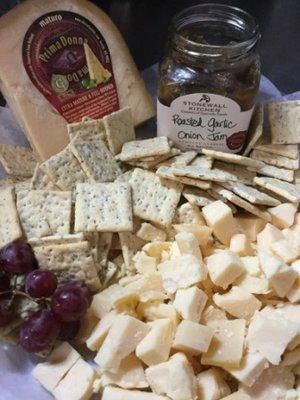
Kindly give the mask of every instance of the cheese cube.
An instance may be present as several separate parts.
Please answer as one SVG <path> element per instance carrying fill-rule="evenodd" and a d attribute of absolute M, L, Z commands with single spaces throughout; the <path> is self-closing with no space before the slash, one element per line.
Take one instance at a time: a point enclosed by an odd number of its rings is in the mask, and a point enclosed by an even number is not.
<path fill-rule="evenodd" d="M 147 388 L 149 385 L 146 379 L 142 363 L 136 356 L 134 353 L 132 353 L 121 361 L 119 368 L 116 372 L 107 372 L 102 373 L 101 378 L 101 382 L 102 386 L 115 385 L 120 387 L 124 389 Z"/>
<path fill-rule="evenodd" d="M 208 297 L 204 291 L 195 286 L 185 289 L 179 289 L 176 293 L 175 299 L 173 305 L 182 318 L 196 322 L 199 322 L 203 310 L 206 304 Z"/>
<path fill-rule="evenodd" d="M 143 274 L 148 274 L 155 273 L 157 270 L 156 265 L 157 267 L 157 262 L 155 257 L 152 257 L 148 256 L 145 252 L 141 251 L 137 253 L 136 254 L 133 259 L 134 265 L 138 273 Z"/>
<path fill-rule="evenodd" d="M 236 218 L 238 224 L 242 229 L 242 230 L 246 235 L 250 241 L 251 242 L 256 242 L 257 235 L 263 230 L 266 224 L 266 221 L 256 216 L 248 214 L 244 214 L 239 216 Z"/>
<path fill-rule="evenodd" d="M 235 234 L 239 232 L 239 228 L 237 223 L 233 216 L 231 208 L 222 201 L 218 200 L 202 208 L 202 212 L 208 226 L 212 228 L 213 233 L 220 242 L 226 245 L 230 244 L 231 237 Z"/>
<path fill-rule="evenodd" d="M 176 223 L 181 224 L 194 224 L 205 225 L 205 222 L 203 217 L 200 211 L 198 206 L 194 205 L 191 204 L 187 202 L 178 207 L 176 211 L 175 218 Z"/>
<path fill-rule="evenodd" d="M 246 274 L 237 279 L 236 284 L 241 289 L 253 294 L 266 294 L 270 292 L 270 289 L 269 280 L 263 277 L 262 278 L 253 276 Z"/>
<path fill-rule="evenodd" d="M 292 269 L 295 271 L 296 271 L 298 277 L 297 281 L 300 286 L 300 260 L 296 260 L 298 261 L 294 261 L 291 265 Z"/>
<path fill-rule="evenodd" d="M 157 241 L 162 242 L 166 240 L 167 239 L 167 235 L 165 231 L 154 226 L 154 225 L 145 222 L 144 224 L 143 222 L 139 230 L 137 231 L 136 236 L 147 242 L 153 242 Z"/>
<path fill-rule="evenodd" d="M 96 356 L 94 361 L 104 370 L 115 372 L 117 371 L 122 360 L 127 356 L 134 351 L 138 343 L 146 336 L 150 329 L 148 325 L 135 318 L 129 316 L 121 315 L 116 318 L 111 327 L 108 334 Z"/>
<path fill-rule="evenodd" d="M 271 244 L 271 248 L 272 252 L 286 263 L 289 264 L 298 258 L 298 251 L 288 240 L 284 239 L 278 241 Z"/>
<path fill-rule="evenodd" d="M 136 355 L 148 366 L 161 363 L 167 361 L 169 357 L 175 331 L 175 327 L 173 321 L 169 319 L 161 319 L 152 323 L 150 332 L 146 335 L 144 339 L 137 345 L 136 350 Z"/>
<path fill-rule="evenodd" d="M 210 327 L 204 326 L 192 321 L 184 320 L 178 325 L 172 347 L 177 350 L 182 351 L 188 353 L 192 355 L 197 355 L 207 351 L 211 342 L 214 332 L 214 330 Z"/>
<path fill-rule="evenodd" d="M 126 390 L 113 387 L 106 387 L 103 392 L 102 399 L 103 400 L 169 400 L 166 396 L 161 396 L 151 393 L 144 392 L 136 390 Z"/>
<path fill-rule="evenodd" d="M 161 255 L 162 251 L 170 251 L 171 246 L 171 242 L 166 241 L 164 242 L 151 242 L 144 245 L 142 249 L 146 254 L 157 259 L 159 262 Z"/>
<path fill-rule="evenodd" d="M 214 322 L 220 320 L 227 320 L 226 314 L 224 311 L 217 308 L 211 305 L 209 305 L 204 311 L 202 315 L 201 322 L 205 325 L 209 325 Z"/>
<path fill-rule="evenodd" d="M 190 254 L 194 256 L 200 260 L 202 260 L 202 256 L 199 244 L 197 239 L 196 236 L 189 232 L 179 232 L 175 237 L 175 239 L 179 249 L 181 255 L 188 254 Z"/>
<path fill-rule="evenodd" d="M 163 279 L 165 289 L 167 289 L 167 285 L 173 285 L 175 289 L 174 289 L 173 293 L 179 288 L 185 288 L 191 286 L 200 282 L 206 279 L 207 275 L 207 271 L 206 267 L 203 262 L 198 259 L 192 255 L 183 255 L 174 260 L 170 261 L 166 261 L 158 265 L 158 270 L 161 274 Z"/>
<path fill-rule="evenodd" d="M 97 376 L 95 372 L 91 366 L 86 362 L 80 358 L 73 366 L 66 375 L 55 388 L 52 392 L 56 400 L 79 400 L 77 399 L 85 400 L 89 400 L 93 393 L 93 384 Z"/>
<path fill-rule="evenodd" d="M 275 365 L 279 364 L 281 360 L 281 356 L 284 352 L 290 341 L 294 339 L 298 333 L 298 325 L 284 318 L 274 310 L 265 310 L 265 309 L 260 312 L 256 312 L 250 323 L 248 330 L 247 341 L 248 347 L 251 352 L 258 352 L 271 363 Z"/>
<path fill-rule="evenodd" d="M 230 393 L 230 389 L 229 387 L 223 378 L 220 372 L 215 368 L 211 368 L 198 374 L 197 377 L 198 386 L 200 399 L 203 400 L 216 400 L 222 398 Z"/>
<path fill-rule="evenodd" d="M 242 233 L 239 233 L 232 236 L 230 242 L 230 250 L 236 253 L 240 256 L 250 256 L 253 254 L 253 250 L 250 244 L 250 242 L 246 235 Z"/>
<path fill-rule="evenodd" d="M 193 234 L 197 239 L 199 245 L 206 245 L 211 238 L 212 230 L 212 229 L 207 226 L 203 226 L 198 224 L 174 224 L 173 227 L 177 233 L 179 233 L 184 232 Z"/>
<path fill-rule="evenodd" d="M 114 310 L 109 313 L 105 315 L 104 316 L 98 323 L 86 341 L 86 344 L 89 349 L 93 351 L 98 350 L 99 350 L 113 323 L 119 314 L 116 310 Z"/>
<path fill-rule="evenodd" d="M 241 260 L 248 274 L 252 276 L 256 276 L 256 277 L 261 275 L 261 271 L 258 257 L 256 256 L 244 256 L 246 257 L 241 257 Z"/>
<path fill-rule="evenodd" d="M 177 312 L 173 305 L 163 303 L 159 301 L 149 301 L 144 303 L 140 303 L 137 308 L 137 313 L 140 319 L 143 319 L 147 321 L 154 321 L 158 319 L 166 318 L 171 319 L 175 327 L 178 323 L 179 317 Z"/>
<path fill-rule="evenodd" d="M 246 323 L 244 319 L 237 319 L 233 320 L 222 320 L 211 322 L 210 325 L 215 331 L 211 344 L 207 353 L 202 355 L 201 362 L 204 365 L 210 365 L 219 366 L 223 368 L 234 367 L 239 367 L 242 358 Z"/>
<path fill-rule="evenodd" d="M 280 240 L 285 239 L 285 237 L 281 231 L 273 225 L 269 223 L 267 223 L 265 227 L 257 236 L 257 249 L 272 254 L 271 245 L 273 243 Z"/>
<path fill-rule="evenodd" d="M 241 275 L 245 272 L 245 269 L 242 262 L 237 255 L 233 252 L 228 250 L 224 250 L 210 256 L 206 258 L 207 267 L 211 279 L 215 285 L 220 286 L 225 289 L 232 283 Z"/>
<path fill-rule="evenodd" d="M 286 296 L 288 300 L 292 303 L 296 303 L 300 302 L 300 286 L 298 282 L 294 284 L 294 285 L 287 294 Z"/>
<path fill-rule="evenodd" d="M 80 358 L 80 354 L 67 342 L 63 342 L 55 348 L 48 357 L 47 361 L 42 363 L 37 364 L 32 373 L 35 379 L 37 379 L 44 388 L 49 391 L 52 392 L 61 380 L 72 367 Z"/>
<path fill-rule="evenodd" d="M 268 211 L 271 215 L 272 219 L 272 222 L 277 228 L 282 229 L 291 227 L 293 224 L 295 219 L 295 215 L 297 211 L 297 207 L 295 204 L 289 203 L 284 203 L 275 207 L 269 208 Z"/>
<path fill-rule="evenodd" d="M 237 286 L 233 286 L 230 291 L 222 295 L 216 293 L 213 297 L 213 300 L 216 305 L 227 312 L 233 316 L 237 318 L 243 318 L 247 320 L 252 317 L 255 312 L 261 308 L 262 303 L 253 295 Z"/>
<path fill-rule="evenodd" d="M 239 367 L 240 368 L 227 368 L 227 371 L 240 382 L 241 382 L 247 386 L 251 387 L 259 377 L 264 370 L 269 367 L 268 361 L 258 353 L 250 353 L 248 352 L 243 358 Z"/>
<path fill-rule="evenodd" d="M 153 392 L 159 394 L 163 394 L 169 397 L 173 400 L 198 400 L 198 392 L 197 381 L 193 371 L 192 367 L 187 358 L 183 353 L 176 353 L 166 362 L 147 368 L 145 372 L 147 379 Z"/>

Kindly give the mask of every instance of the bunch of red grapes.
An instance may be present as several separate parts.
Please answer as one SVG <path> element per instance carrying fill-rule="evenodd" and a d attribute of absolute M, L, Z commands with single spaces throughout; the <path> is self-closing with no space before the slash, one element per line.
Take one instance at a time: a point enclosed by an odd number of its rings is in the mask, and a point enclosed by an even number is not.
<path fill-rule="evenodd" d="M 19 340 L 21 346 L 28 352 L 39 352 L 47 349 L 54 343 L 56 339 L 65 340 L 69 340 L 74 338 L 80 329 L 80 321 L 85 314 L 91 302 L 91 295 L 87 286 L 82 282 L 73 280 L 60 286 L 58 284 L 56 276 L 50 271 L 45 269 L 39 268 L 32 249 L 30 245 L 19 240 L 4 247 L 0 252 L 0 327 L 4 327 L 10 324 L 17 316 L 14 311 L 14 301 L 15 297 L 23 295 L 31 299 L 39 304 L 39 310 L 30 315 L 28 319 L 23 323 L 20 329 Z M 15 290 L 12 278 L 26 274 L 24 291 Z"/>

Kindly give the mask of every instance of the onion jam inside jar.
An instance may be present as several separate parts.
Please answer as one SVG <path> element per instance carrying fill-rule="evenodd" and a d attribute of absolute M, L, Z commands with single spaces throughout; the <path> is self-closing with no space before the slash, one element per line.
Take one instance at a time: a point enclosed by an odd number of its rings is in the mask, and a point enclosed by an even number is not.
<path fill-rule="evenodd" d="M 260 37 L 259 29 L 256 20 L 246 12 L 238 8 L 217 4 L 204 4 L 185 9 L 174 18 L 171 25 L 166 55 L 160 64 L 159 73 L 158 96 L 158 136 L 169 136 L 182 150 L 194 150 L 199 151 L 203 148 L 235 153 L 241 152 L 246 142 L 247 134 L 260 82 L 260 63 L 257 47 Z"/>

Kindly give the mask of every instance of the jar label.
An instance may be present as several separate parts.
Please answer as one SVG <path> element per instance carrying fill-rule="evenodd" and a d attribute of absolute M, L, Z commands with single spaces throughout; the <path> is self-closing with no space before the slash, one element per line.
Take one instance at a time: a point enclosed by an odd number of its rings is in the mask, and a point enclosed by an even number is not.
<path fill-rule="evenodd" d="M 54 11 L 46 14 L 37 19 L 29 28 L 25 36 L 23 44 L 23 62 L 27 73 L 34 85 L 69 123 L 81 121 L 82 117 L 100 118 L 119 109 L 119 101 L 109 49 L 105 40 L 97 28 L 88 20 L 80 15 L 65 11 Z"/>
<path fill-rule="evenodd" d="M 203 148 L 226 152 L 237 153 L 241 151 L 245 143 L 253 109 L 242 112 L 238 103 L 229 98 L 220 95 L 204 93 L 197 93 L 178 97 L 171 103 L 170 107 L 164 105 L 158 100 L 157 107 L 158 129 L 158 136 L 167 136 L 173 140 L 180 149 L 185 150 L 194 150 L 199 151 Z"/>

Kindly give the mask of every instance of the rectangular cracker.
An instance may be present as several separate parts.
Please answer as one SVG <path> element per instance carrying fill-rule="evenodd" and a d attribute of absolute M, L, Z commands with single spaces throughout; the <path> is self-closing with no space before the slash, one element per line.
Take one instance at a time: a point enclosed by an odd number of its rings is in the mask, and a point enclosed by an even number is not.
<path fill-rule="evenodd" d="M 253 204 L 261 205 L 270 206 L 270 207 L 279 205 L 281 202 L 274 198 L 266 194 L 261 192 L 254 188 L 243 184 L 244 183 L 237 182 L 233 183 L 229 182 L 231 183 L 224 183 L 220 185 L 231 191 L 242 198 Z"/>
<path fill-rule="evenodd" d="M 212 157 L 209 157 L 205 155 L 199 155 L 189 164 L 192 166 L 196 166 L 201 168 L 210 169 L 212 168 L 214 161 Z"/>
<path fill-rule="evenodd" d="M 263 151 L 271 154 L 275 154 L 283 156 L 289 158 L 293 159 L 297 159 L 299 158 L 299 154 L 298 145 L 294 144 L 285 145 L 277 144 L 258 144 L 253 148 L 255 149 Z"/>
<path fill-rule="evenodd" d="M 85 239 L 83 233 L 79 233 L 75 234 L 67 234 L 63 235 L 49 236 L 38 238 L 32 238 L 28 239 L 28 243 L 33 247 L 55 245 L 74 243 L 82 242 Z"/>
<path fill-rule="evenodd" d="M 4 247 L 4 246 L 13 241 L 22 237 L 22 231 L 20 225 L 17 211 L 15 201 L 14 189 L 11 186 L 0 190 L 0 248 Z"/>
<path fill-rule="evenodd" d="M 277 167 L 269 165 L 265 165 L 265 166 L 255 171 L 260 175 L 271 177 L 289 182 L 293 182 L 294 178 L 294 171 L 292 170 Z"/>
<path fill-rule="evenodd" d="M 299 167 L 299 158 L 297 159 L 292 159 L 278 155 L 276 155 L 268 153 L 258 150 L 253 150 L 250 155 L 251 158 L 255 160 L 264 161 L 265 164 L 271 165 L 276 167 L 289 169 L 293 170 L 297 170 Z"/>
<path fill-rule="evenodd" d="M 241 165 L 249 167 L 256 167 L 260 168 L 265 164 L 261 161 L 253 160 L 253 159 L 236 154 L 228 153 L 221 152 L 208 149 L 202 149 L 202 153 L 204 154 L 220 161 L 228 162 L 229 163 Z"/>
<path fill-rule="evenodd" d="M 106 137 L 109 149 L 112 154 L 115 155 L 121 152 L 123 144 L 127 142 L 135 140 L 135 132 L 133 119 L 132 114 L 130 108 L 125 108 L 108 115 L 103 118 L 103 121 L 106 132 Z"/>
<path fill-rule="evenodd" d="M 23 231 L 27 239 L 35 237 L 39 238 L 44 236 L 61 235 L 70 233 L 71 210 L 71 192 L 65 192 L 41 190 L 28 190 L 26 191 L 19 191 L 17 194 L 17 207 Z"/>
<path fill-rule="evenodd" d="M 27 180 L 16 182 L 14 184 L 15 193 L 17 194 L 19 191 L 26 190 L 30 190 L 31 186 L 31 179 L 27 179 Z"/>
<path fill-rule="evenodd" d="M 195 151 L 185 151 L 187 152 L 183 152 L 180 154 L 168 159 L 169 160 L 164 161 L 157 165 L 157 167 L 166 166 L 166 167 L 170 166 L 179 165 L 187 165 L 191 163 L 195 158 L 197 156 L 197 152 Z"/>
<path fill-rule="evenodd" d="M 100 136 L 103 141 L 105 138 L 105 130 L 104 123 L 102 119 L 96 119 L 96 120 L 88 118 L 84 118 L 81 122 L 72 123 L 67 125 L 68 135 L 69 133 L 70 140 L 72 140 L 76 137 L 85 140 L 94 140 L 94 138 Z"/>
<path fill-rule="evenodd" d="M 143 140 L 139 140 L 128 142 L 123 145 L 121 153 L 119 154 L 117 158 L 122 161 L 126 162 L 127 161 L 131 161 L 145 157 L 154 156 L 158 156 L 166 154 L 170 152 L 170 147 L 168 139 L 165 137 L 157 137 Z"/>
<path fill-rule="evenodd" d="M 24 147 L 16 146 L 0 143 L 0 161 L 4 169 L 8 175 L 27 177 L 32 177 L 34 172 L 35 167 L 37 163 L 37 159 L 31 149 Z"/>
<path fill-rule="evenodd" d="M 112 243 L 113 233 L 111 232 L 105 232 L 101 233 L 98 233 L 97 250 L 97 263 L 102 267 L 106 265 L 108 259 L 108 255 L 111 248 Z"/>
<path fill-rule="evenodd" d="M 192 178 L 175 176 L 172 172 L 171 167 L 167 167 L 161 166 L 156 172 L 156 174 L 162 178 L 167 179 L 181 183 L 185 185 L 199 187 L 197 188 L 203 189 L 207 189 L 211 187 L 211 186 L 210 182 L 204 181 L 202 181 L 198 179 L 194 179 Z"/>
<path fill-rule="evenodd" d="M 129 165 L 146 169 L 150 169 L 155 167 L 160 163 L 172 157 L 176 156 L 180 154 L 180 150 L 175 148 L 172 148 L 169 153 L 166 154 L 161 156 L 155 157 L 151 157 L 143 158 L 137 161 L 129 162 L 128 163 Z M 149 159 L 151 158 L 152 160 Z"/>
<path fill-rule="evenodd" d="M 88 232 L 110 232 L 131 231 L 133 228 L 131 194 L 130 185 L 125 183 L 99 183 L 93 184 L 81 183 L 77 185 L 77 191 L 75 209 L 75 232 L 85 231 Z"/>
<path fill-rule="evenodd" d="M 256 175 L 255 171 L 249 171 L 250 167 L 246 168 L 248 169 L 242 168 L 238 165 L 234 164 L 226 163 L 219 161 L 215 161 L 214 164 L 214 169 L 218 171 L 223 171 L 231 174 L 235 176 L 237 181 L 241 182 L 248 185 L 253 185 L 253 179 Z"/>
<path fill-rule="evenodd" d="M 106 147 L 105 143 L 101 140 L 86 141 L 74 139 L 70 144 L 70 147 L 73 153 L 79 162 L 81 167 L 87 176 L 94 182 L 112 182 L 121 174 L 121 170 L 118 164 L 115 159 Z"/>
<path fill-rule="evenodd" d="M 296 186 L 287 182 L 281 181 L 277 179 L 264 177 L 257 177 L 255 178 L 254 179 L 254 183 L 270 191 L 275 193 L 291 202 L 296 202 L 300 201 L 300 191 L 299 187 Z"/>
<path fill-rule="evenodd" d="M 87 182 L 87 176 L 81 167 L 80 164 L 74 155 L 69 144 L 65 149 L 58 153 L 54 155 L 49 159 L 42 164 L 42 170 L 46 172 L 50 177 L 53 182 L 62 190 L 67 191 L 71 191 L 75 190 L 77 182 Z"/>
<path fill-rule="evenodd" d="M 295 144 L 300 143 L 300 100 L 295 101 L 273 102 L 267 105 L 271 137 L 272 144 Z"/>
<path fill-rule="evenodd" d="M 132 189 L 133 209 L 135 215 L 143 219 L 148 220 L 163 226 L 167 226 L 171 225 L 178 204 L 181 196 L 182 185 L 168 180 L 161 179 L 155 174 L 151 172 L 139 169 L 135 169 L 130 180 L 130 184 Z"/>
<path fill-rule="evenodd" d="M 182 194 L 185 199 L 192 205 L 195 205 L 199 207 L 203 207 L 208 205 L 214 202 L 215 200 L 211 195 L 204 191 L 200 189 L 196 188 L 184 188 Z"/>
<path fill-rule="evenodd" d="M 247 156 L 261 137 L 263 133 L 264 110 L 264 109 L 263 105 L 258 105 L 255 110 L 252 116 L 250 124 L 247 135 L 247 143 L 245 148 L 243 152 L 243 156 Z"/>
<path fill-rule="evenodd" d="M 43 268 L 50 270 L 56 275 L 60 283 L 73 279 L 85 282 L 92 291 L 97 291 L 100 287 L 100 281 L 98 277 L 93 258 L 91 253 L 89 243 L 86 241 L 76 243 L 72 243 L 55 245 L 39 246 L 34 249 L 35 255 L 39 264 L 43 266 Z"/>
<path fill-rule="evenodd" d="M 243 199 L 232 192 L 218 185 L 213 184 L 213 189 L 225 199 L 229 201 L 235 205 L 241 208 L 242 208 L 250 213 L 255 215 L 269 222 L 271 221 L 271 215 L 266 211 L 264 211 L 256 206 Z"/>
<path fill-rule="evenodd" d="M 195 166 L 178 166 L 172 167 L 170 169 L 175 176 L 183 176 L 195 179 L 214 181 L 221 182 L 232 181 L 236 181 L 237 179 L 235 175 L 220 170 L 210 169 L 206 169 Z"/>
<path fill-rule="evenodd" d="M 48 174 L 47 175 L 46 170 L 44 166 L 44 163 L 40 164 L 37 164 L 32 178 L 31 183 L 30 189 L 35 190 L 45 189 L 52 190 L 59 190 L 58 186 L 55 185 Z"/>

